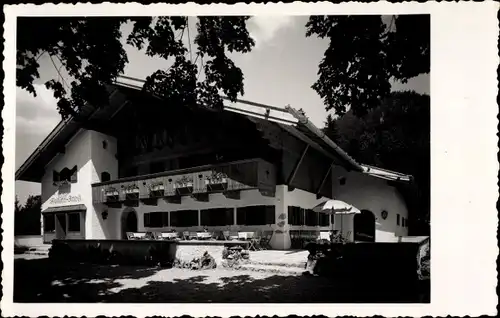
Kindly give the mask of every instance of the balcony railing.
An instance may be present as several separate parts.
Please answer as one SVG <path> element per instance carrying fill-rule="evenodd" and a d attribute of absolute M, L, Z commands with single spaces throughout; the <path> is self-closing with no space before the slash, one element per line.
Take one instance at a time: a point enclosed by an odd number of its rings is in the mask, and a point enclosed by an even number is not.
<path fill-rule="evenodd" d="M 210 165 L 185 169 L 168 171 L 160 173 L 124 178 L 116 180 L 92 184 L 93 203 L 120 204 L 124 202 L 153 200 L 163 198 L 180 203 L 180 196 L 191 196 L 197 199 L 203 198 L 207 199 L 209 193 L 222 193 L 229 197 L 237 199 L 241 190 L 258 189 L 263 195 L 274 195 L 276 180 L 276 172 L 272 164 L 261 159 L 251 159 L 216 165 Z"/>

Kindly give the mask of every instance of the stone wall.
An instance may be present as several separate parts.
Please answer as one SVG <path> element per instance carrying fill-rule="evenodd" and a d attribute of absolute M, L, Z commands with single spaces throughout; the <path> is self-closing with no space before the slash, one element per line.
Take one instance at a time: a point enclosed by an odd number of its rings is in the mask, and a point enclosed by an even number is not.
<path fill-rule="evenodd" d="M 16 235 L 14 241 L 14 245 L 17 247 L 28 247 L 39 246 L 43 245 L 42 235 Z"/>

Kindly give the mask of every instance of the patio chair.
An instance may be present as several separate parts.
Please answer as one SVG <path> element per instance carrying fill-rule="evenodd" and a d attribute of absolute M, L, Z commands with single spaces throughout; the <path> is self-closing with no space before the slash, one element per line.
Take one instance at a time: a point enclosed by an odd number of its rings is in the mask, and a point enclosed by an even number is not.
<path fill-rule="evenodd" d="M 238 232 L 230 232 L 229 235 L 229 240 L 238 240 L 239 237 Z"/>
<path fill-rule="evenodd" d="M 273 232 L 271 231 L 267 231 L 263 233 L 261 238 L 260 239 L 260 245 L 261 249 L 271 249 L 271 247 L 269 243 L 271 239 Z"/>
<path fill-rule="evenodd" d="M 347 231 L 344 237 L 345 237 L 346 240 L 350 240 L 349 239 L 352 233 L 352 231 Z"/>
<path fill-rule="evenodd" d="M 230 233 L 229 231 L 228 231 L 222 231 L 222 235 L 223 239 L 227 241 L 228 239 L 229 241 Z"/>
<path fill-rule="evenodd" d="M 319 240 L 325 240 L 330 241 L 330 232 L 322 231 L 320 233 Z"/>
<path fill-rule="evenodd" d="M 134 234 L 133 232 L 134 239 L 141 240 L 146 239 L 146 233 L 142 232 L 135 232 Z"/>
<path fill-rule="evenodd" d="M 238 232 L 238 239 L 241 240 L 247 240 L 247 232 Z"/>
<path fill-rule="evenodd" d="M 135 238 L 134 233 L 130 232 L 126 232 L 127 239 L 130 240 L 135 240 Z"/>
<path fill-rule="evenodd" d="M 192 239 L 197 239 L 198 237 L 198 233 L 196 232 L 189 232 L 189 238 Z"/>
<path fill-rule="evenodd" d="M 183 240 L 187 240 L 191 239 L 189 237 L 189 232 L 187 231 L 183 231 L 182 234 L 182 238 Z"/>
<path fill-rule="evenodd" d="M 173 233 L 171 232 L 162 232 L 161 235 L 160 239 L 165 240 L 174 239 L 178 237 L 178 233 L 174 232 Z"/>
<path fill-rule="evenodd" d="M 151 232 L 151 239 L 156 240 L 162 240 L 162 233 L 160 232 Z"/>

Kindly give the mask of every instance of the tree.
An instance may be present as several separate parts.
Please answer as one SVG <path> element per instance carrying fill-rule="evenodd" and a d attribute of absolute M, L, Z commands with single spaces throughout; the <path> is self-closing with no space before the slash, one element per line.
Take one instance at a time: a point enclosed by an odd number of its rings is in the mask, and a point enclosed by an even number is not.
<path fill-rule="evenodd" d="M 22 206 L 19 201 L 18 197 L 16 194 L 15 201 L 15 213 L 17 213 L 21 212 L 22 208 Z"/>
<path fill-rule="evenodd" d="M 407 91 L 408 92 L 395 92 L 386 97 L 379 106 L 369 111 L 362 117 L 355 116 L 352 111 L 348 111 L 344 116 L 336 118 L 328 117 L 325 132 L 333 140 L 343 149 L 357 160 L 364 163 L 413 175 L 415 180 L 415 188 L 410 191 L 401 190 L 407 200 L 410 211 L 409 220 L 410 224 L 409 229 L 420 236 L 429 234 L 430 188 L 430 100 L 429 96 Z"/>
<path fill-rule="evenodd" d="M 16 204 L 15 223 L 15 235 L 37 235 L 41 234 L 41 195 L 30 195 L 27 200 L 24 206 L 20 205 L 16 196 Z"/>
<path fill-rule="evenodd" d="M 392 16 L 389 22 L 384 22 L 381 16 L 373 15 L 368 16 L 354 15 L 345 16 L 311 16 L 306 26 L 306 36 L 316 36 L 329 39 L 330 43 L 319 66 L 318 80 L 311 86 L 323 100 L 327 110 L 333 109 L 337 115 L 341 116 L 350 108 L 355 116 L 363 116 L 370 109 L 377 107 L 382 99 L 390 94 L 391 88 L 390 80 L 398 80 L 404 83 L 411 78 L 430 71 L 430 15 L 406 15 Z"/>
<path fill-rule="evenodd" d="M 173 104 L 191 107 L 201 106 L 216 109 L 222 108 L 221 92 L 234 102 L 238 95 L 244 95 L 242 71 L 227 57 L 227 52 L 249 52 L 255 44 L 248 32 L 246 26 L 247 17 L 229 16 L 225 17 L 217 16 L 198 17 L 196 26 L 198 33 L 193 41 L 197 46 L 196 57 L 194 61 L 186 56 L 193 55 L 190 43 L 188 49 L 181 40 L 188 26 L 188 17 L 164 17 L 146 17 L 19 17 L 17 23 L 17 64 L 16 85 L 36 95 L 33 83 L 39 76 L 39 59 L 41 55 L 48 54 L 54 66 L 57 59 L 73 80 L 69 84 L 60 76 L 45 83 L 46 88 L 53 90 L 59 112 L 63 117 L 72 116 L 78 119 L 79 110 L 87 102 L 96 107 L 105 107 L 109 101 L 106 85 L 111 83 L 122 73 L 127 62 L 127 54 L 121 42 L 121 26 L 125 23 L 133 23 L 133 29 L 126 39 L 128 43 L 150 55 L 174 60 L 173 64 L 168 70 L 158 70 L 147 78 L 145 89 Z M 203 68 L 206 78 L 199 82 L 200 71 L 196 63 L 198 58 L 207 59 Z"/>

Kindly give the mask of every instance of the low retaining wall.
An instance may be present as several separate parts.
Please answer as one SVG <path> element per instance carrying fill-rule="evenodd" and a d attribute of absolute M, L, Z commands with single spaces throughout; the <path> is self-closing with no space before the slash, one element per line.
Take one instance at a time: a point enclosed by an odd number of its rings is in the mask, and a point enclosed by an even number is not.
<path fill-rule="evenodd" d="M 60 261 L 78 261 L 98 263 L 125 264 L 148 265 L 171 265 L 175 259 L 177 242 L 173 241 L 137 240 L 129 241 L 131 240 L 53 240 L 51 249 L 49 253 L 49 258 Z"/>
<path fill-rule="evenodd" d="M 17 247 L 32 247 L 39 246 L 43 245 L 43 239 L 42 235 L 18 235 L 14 237 L 14 246 Z"/>

